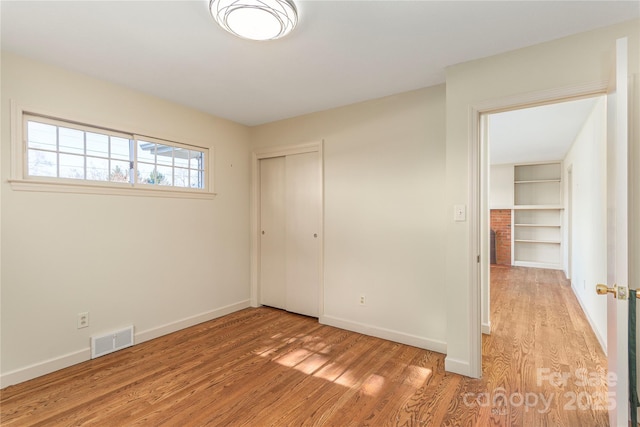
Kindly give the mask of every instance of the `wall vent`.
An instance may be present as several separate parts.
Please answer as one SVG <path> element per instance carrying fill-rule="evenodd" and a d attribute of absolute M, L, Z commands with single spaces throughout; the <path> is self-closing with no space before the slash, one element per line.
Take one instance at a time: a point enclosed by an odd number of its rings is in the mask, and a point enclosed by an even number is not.
<path fill-rule="evenodd" d="M 134 343 L 133 326 L 129 326 L 129 327 L 113 332 L 104 335 L 91 337 L 91 359 L 99 357 L 133 345 Z"/>

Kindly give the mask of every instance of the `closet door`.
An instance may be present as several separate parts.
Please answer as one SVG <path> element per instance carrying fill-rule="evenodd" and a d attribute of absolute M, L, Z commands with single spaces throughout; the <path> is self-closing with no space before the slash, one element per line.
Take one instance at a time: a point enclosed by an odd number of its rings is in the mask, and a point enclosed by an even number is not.
<path fill-rule="evenodd" d="M 259 164 L 260 172 L 260 215 L 259 286 L 260 304 L 279 308 L 286 309 L 286 277 L 285 222 L 286 218 L 285 213 L 285 157 L 275 157 L 260 160 Z"/>
<path fill-rule="evenodd" d="M 290 155 L 286 157 L 286 281 L 286 310 L 315 317 L 319 316 L 319 271 L 320 267 L 319 236 L 319 226 L 321 203 L 321 190 L 319 156 L 318 152 Z"/>

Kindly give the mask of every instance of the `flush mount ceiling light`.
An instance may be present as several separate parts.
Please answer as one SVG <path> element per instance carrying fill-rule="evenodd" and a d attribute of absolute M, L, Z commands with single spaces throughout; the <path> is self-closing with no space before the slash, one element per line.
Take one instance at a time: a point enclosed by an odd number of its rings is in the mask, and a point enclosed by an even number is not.
<path fill-rule="evenodd" d="M 281 38 L 290 32 L 295 26 L 297 22 L 297 11 L 293 2 L 289 0 L 211 0 L 209 6 L 211 14 L 219 25 L 227 31 L 239 37 L 252 40 L 271 40 Z"/>

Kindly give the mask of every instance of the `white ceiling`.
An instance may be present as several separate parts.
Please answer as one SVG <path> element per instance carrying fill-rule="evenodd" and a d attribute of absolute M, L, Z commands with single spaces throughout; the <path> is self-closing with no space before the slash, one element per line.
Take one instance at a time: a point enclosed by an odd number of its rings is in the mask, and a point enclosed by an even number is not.
<path fill-rule="evenodd" d="M 535 162 L 564 159 L 572 144 L 595 105 L 598 98 L 585 99 L 516 110 L 489 115 L 488 132 L 490 159 L 491 164 L 505 164 Z"/>
<path fill-rule="evenodd" d="M 219 29 L 209 14 L 207 0 L 143 1 L 15 1 L 1 0 L 1 48 L 120 84 L 247 125 L 254 125 L 438 84 L 445 82 L 445 67 L 639 17 L 639 1 L 332 1 L 298 1 L 299 24 L 292 34 L 278 41 L 255 42 L 238 39 Z"/>

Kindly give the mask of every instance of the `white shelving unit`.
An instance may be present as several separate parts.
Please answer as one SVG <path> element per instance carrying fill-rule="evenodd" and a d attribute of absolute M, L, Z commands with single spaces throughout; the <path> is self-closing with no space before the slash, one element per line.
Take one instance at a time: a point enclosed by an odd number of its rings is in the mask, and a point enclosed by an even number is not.
<path fill-rule="evenodd" d="M 552 162 L 536 164 L 514 165 L 514 205 L 512 242 L 513 252 L 513 265 L 522 266 L 543 268 L 562 269 L 562 171 L 562 162 Z"/>

